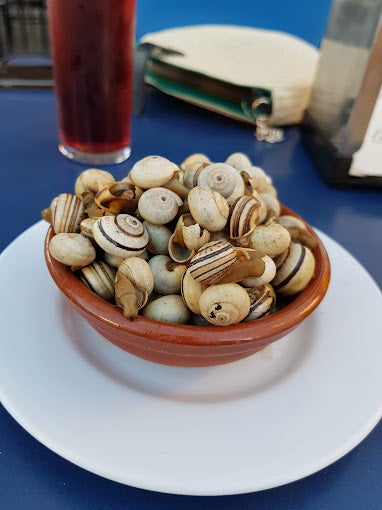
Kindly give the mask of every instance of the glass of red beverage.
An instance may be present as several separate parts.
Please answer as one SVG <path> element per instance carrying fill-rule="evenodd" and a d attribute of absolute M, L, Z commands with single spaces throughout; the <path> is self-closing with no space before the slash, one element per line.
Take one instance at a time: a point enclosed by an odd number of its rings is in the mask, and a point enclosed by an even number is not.
<path fill-rule="evenodd" d="M 85 164 L 102 165 L 120 163 L 129 157 L 131 150 L 131 132 L 133 69 L 135 40 L 135 0 L 48 0 L 48 18 L 59 126 L 59 149 L 66 157 Z"/>

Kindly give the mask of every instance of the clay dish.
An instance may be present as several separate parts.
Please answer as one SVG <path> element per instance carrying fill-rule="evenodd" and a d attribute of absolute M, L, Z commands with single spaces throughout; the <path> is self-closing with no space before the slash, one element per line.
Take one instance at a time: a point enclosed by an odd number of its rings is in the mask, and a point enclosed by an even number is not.
<path fill-rule="evenodd" d="M 124 318 L 120 308 L 105 301 L 90 290 L 71 272 L 70 268 L 51 258 L 48 249 L 48 244 L 52 234 L 51 228 L 47 232 L 44 249 L 46 264 L 54 282 L 72 306 L 91 326 L 107 340 L 124 350 L 134 355 L 156 363 L 179 366 L 209 366 L 223 364 L 244 358 L 253 354 L 288 334 L 310 316 L 323 299 L 327 291 L 330 278 L 330 264 L 327 253 L 320 239 L 311 227 L 307 225 L 308 229 L 318 241 L 313 253 L 316 261 L 315 275 L 306 288 L 282 309 L 268 316 L 249 322 L 224 327 L 181 325 L 155 321 L 141 317 L 131 320 Z M 292 214 L 300 218 L 296 213 L 283 206 L 281 214 Z"/>

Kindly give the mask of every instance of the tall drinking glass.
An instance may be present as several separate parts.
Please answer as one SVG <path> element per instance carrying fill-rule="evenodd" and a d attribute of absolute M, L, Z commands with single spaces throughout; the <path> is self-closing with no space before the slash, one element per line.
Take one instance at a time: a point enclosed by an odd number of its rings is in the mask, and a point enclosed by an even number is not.
<path fill-rule="evenodd" d="M 47 0 L 48 16 L 59 127 L 59 149 L 66 157 L 82 163 L 94 165 L 104 165 L 122 162 L 130 156 L 131 148 L 132 88 L 135 36 L 135 0 Z"/>

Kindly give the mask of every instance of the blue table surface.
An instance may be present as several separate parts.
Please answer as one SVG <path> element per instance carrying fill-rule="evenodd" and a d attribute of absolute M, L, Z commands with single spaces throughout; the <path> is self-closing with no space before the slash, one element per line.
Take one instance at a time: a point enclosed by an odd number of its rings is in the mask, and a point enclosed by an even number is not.
<path fill-rule="evenodd" d="M 260 492 L 233 496 L 203 497 L 164 494 L 123 485 L 103 478 L 74 465 L 55 454 L 32 437 L 0 405 L 0 510 L 33 509 L 45 510 L 92 509 L 207 509 L 337 509 L 378 510 L 382 508 L 382 423 L 378 424 L 362 443 L 341 459 L 317 473 L 288 485 Z M 282 202 L 290 206 L 314 225 L 341 244 L 362 264 L 378 284 L 382 288 L 382 195 L 380 191 L 368 191 L 335 189 L 324 185 L 301 143 L 298 127 L 287 128 L 285 141 L 277 146 L 256 142 L 251 127 L 152 91 L 148 98 L 144 115 L 133 119 L 133 154 L 127 162 L 109 168 L 117 178 L 125 176 L 135 161 L 149 154 L 159 154 L 179 163 L 192 152 L 204 152 L 216 161 L 223 161 L 231 152 L 240 151 L 247 153 L 255 165 L 263 167 L 272 177 Z M 13 239 L 40 218 L 40 213 L 57 193 L 73 190 L 74 179 L 84 168 L 65 159 L 57 150 L 57 121 L 53 91 L 15 91 L 0 91 L 0 193 L 3 216 L 0 233 L 0 250 L 4 249 Z M 137 35 L 171 26 L 201 23 L 231 23 L 289 31 L 318 46 L 324 31 L 328 13 L 329 1 L 307 3 L 296 0 L 289 2 L 273 0 L 263 3 L 253 1 L 219 2 L 219 8 L 212 2 L 195 1 L 188 7 L 179 2 L 154 3 L 147 0 L 138 2 Z"/>

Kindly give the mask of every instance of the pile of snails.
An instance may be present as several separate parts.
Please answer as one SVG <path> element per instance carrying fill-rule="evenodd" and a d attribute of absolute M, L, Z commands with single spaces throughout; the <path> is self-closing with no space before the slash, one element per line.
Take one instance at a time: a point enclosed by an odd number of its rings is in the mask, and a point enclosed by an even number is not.
<path fill-rule="evenodd" d="M 285 297 L 294 296 L 305 288 L 314 275 L 315 263 L 313 252 L 315 240 L 301 220 L 291 215 L 281 215 L 281 207 L 271 177 L 261 168 L 253 165 L 247 155 L 236 151 L 223 162 L 213 162 L 204 154 L 191 154 L 179 166 L 161 155 L 148 156 L 136 162 L 126 177 L 117 181 L 109 171 L 91 168 L 84 170 L 76 179 L 74 193 L 60 193 L 41 214 L 51 226 L 54 234 L 49 243 L 49 252 L 54 259 L 71 267 L 85 285 L 106 300 L 120 307 L 124 316 L 131 319 L 141 315 L 147 318 L 168 322 L 223 326 L 256 319 L 276 311 Z"/>

